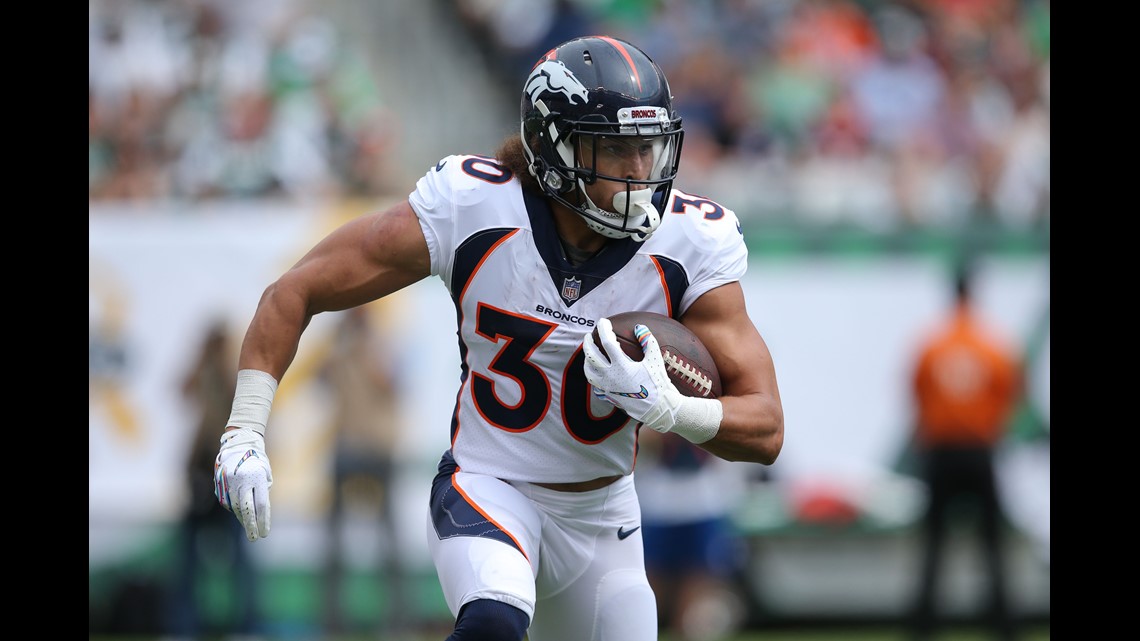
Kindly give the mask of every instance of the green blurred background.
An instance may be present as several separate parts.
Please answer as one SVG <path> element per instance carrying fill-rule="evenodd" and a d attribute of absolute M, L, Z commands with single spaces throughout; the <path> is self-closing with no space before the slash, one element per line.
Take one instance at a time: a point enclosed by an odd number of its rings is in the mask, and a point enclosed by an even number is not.
<path fill-rule="evenodd" d="M 745 288 L 750 312 L 769 345 L 779 373 L 788 429 L 784 453 L 772 467 L 734 466 L 741 482 L 732 521 L 748 552 L 734 582 L 746 608 L 738 639 L 898 639 L 917 573 L 916 521 L 926 498 L 913 475 L 906 374 L 910 350 L 946 303 L 946 267 L 964 251 L 979 257 L 979 303 L 984 314 L 1016 340 L 1026 359 L 1029 386 L 998 457 L 1007 517 L 1013 609 L 1037 638 L 1047 639 L 1050 619 L 1049 458 L 1049 0 L 828 0 L 727 1 L 590 0 L 370 2 L 362 0 L 279 0 L 238 4 L 209 0 L 89 0 L 89 365 L 89 625 L 91 638 L 168 638 L 178 518 L 188 499 L 182 472 L 194 414 L 177 390 L 205 327 L 218 320 L 240 337 L 263 287 L 335 225 L 404 197 L 422 173 L 447 153 L 488 153 L 517 127 L 518 83 L 538 54 L 572 35 L 606 32 L 640 43 L 667 71 L 687 130 L 679 187 L 713 198 L 738 212 L 751 253 Z M 375 638 L 391 603 L 376 557 L 396 546 L 406 578 L 403 595 L 422 638 L 445 638 L 450 620 L 422 539 L 427 488 L 447 438 L 447 415 L 458 374 L 452 309 L 439 283 L 425 281 L 373 307 L 404 371 L 397 542 L 376 533 L 374 504 L 353 508 L 345 536 L 350 550 L 343 605 L 359 638 Z M 315 368 L 328 350 L 332 318 L 315 318 L 279 394 L 267 443 L 275 472 L 273 537 L 249 546 L 260 580 L 259 603 L 266 638 L 321 638 L 323 519 L 328 509 L 331 420 Z M 984 639 L 978 622 L 984 589 L 981 560 L 961 529 L 952 539 L 940 606 L 954 627 L 942 639 Z M 210 542 L 196 601 L 218 639 L 234 616 L 229 542 Z"/>

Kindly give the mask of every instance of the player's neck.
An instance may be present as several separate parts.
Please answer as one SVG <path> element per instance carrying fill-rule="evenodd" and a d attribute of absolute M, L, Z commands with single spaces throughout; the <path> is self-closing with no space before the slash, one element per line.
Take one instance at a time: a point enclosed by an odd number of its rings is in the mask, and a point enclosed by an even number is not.
<path fill-rule="evenodd" d="M 552 212 L 557 232 L 569 259 L 576 263 L 593 256 L 605 246 L 607 239 L 589 228 L 578 214 L 557 203 L 552 203 Z"/>
<path fill-rule="evenodd" d="M 571 265 L 578 266 L 586 262 L 599 252 L 583 251 L 568 243 L 564 240 L 560 239 L 564 256 Z"/>

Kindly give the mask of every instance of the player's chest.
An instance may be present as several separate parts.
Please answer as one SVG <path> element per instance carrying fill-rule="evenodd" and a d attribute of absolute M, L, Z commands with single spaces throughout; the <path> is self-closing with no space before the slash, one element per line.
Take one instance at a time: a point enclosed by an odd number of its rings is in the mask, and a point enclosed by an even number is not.
<path fill-rule="evenodd" d="M 541 254 L 526 237 L 508 240 L 482 257 L 479 267 L 470 274 L 458 299 L 461 314 L 461 330 L 469 342 L 482 339 L 497 343 L 501 336 L 526 336 L 530 345 L 542 345 L 545 350 L 561 351 L 577 349 L 584 334 L 592 330 L 599 318 L 634 309 L 640 309 L 668 313 L 668 297 L 659 271 L 649 256 L 634 254 L 618 264 L 586 265 L 576 268 L 563 261 L 552 261 Z"/>
<path fill-rule="evenodd" d="M 614 260 L 597 260 L 576 267 L 563 260 L 553 260 L 549 253 L 541 253 L 531 240 L 520 233 L 480 257 L 479 266 L 464 280 L 460 303 L 465 312 L 475 311 L 479 305 L 494 305 L 510 313 L 546 315 L 557 320 L 560 315 L 604 315 L 664 302 L 664 289 L 660 273 L 650 256 L 638 254 L 619 256 Z"/>

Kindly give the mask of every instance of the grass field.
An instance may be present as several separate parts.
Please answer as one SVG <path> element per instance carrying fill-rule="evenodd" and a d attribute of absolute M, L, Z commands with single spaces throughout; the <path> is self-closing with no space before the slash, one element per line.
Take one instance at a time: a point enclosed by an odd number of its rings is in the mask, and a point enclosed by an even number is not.
<path fill-rule="evenodd" d="M 859 629 L 808 631 L 762 631 L 738 636 L 723 641 L 909 641 L 906 632 L 898 628 L 869 629 Z M 932 641 L 992 641 L 996 637 L 980 629 L 963 628 L 949 630 L 936 636 Z M 1049 627 L 1037 627 L 1024 632 L 1019 641 L 1049 641 Z M 667 636 L 662 636 L 660 641 L 674 641 Z"/>
<path fill-rule="evenodd" d="M 765 630 L 739 634 L 719 641 L 909 641 L 904 629 L 894 627 L 874 628 L 860 628 L 846 629 L 808 630 Z M 281 641 L 440 641 L 447 636 L 448 631 L 442 630 L 398 639 L 383 639 L 375 635 L 354 635 L 331 638 L 307 637 L 284 637 Z M 994 636 L 979 628 L 963 626 L 949 629 L 935 636 L 931 641 L 994 641 Z M 1050 633 L 1048 625 L 1037 625 L 1023 631 L 1019 641 L 1049 641 Z M 175 641 L 166 637 L 91 636 L 89 641 Z M 199 641 L 232 641 L 222 637 L 213 639 L 204 638 Z M 677 641 L 668 635 L 662 635 L 659 641 Z M 247 641 L 279 641 L 275 638 L 259 638 Z"/>

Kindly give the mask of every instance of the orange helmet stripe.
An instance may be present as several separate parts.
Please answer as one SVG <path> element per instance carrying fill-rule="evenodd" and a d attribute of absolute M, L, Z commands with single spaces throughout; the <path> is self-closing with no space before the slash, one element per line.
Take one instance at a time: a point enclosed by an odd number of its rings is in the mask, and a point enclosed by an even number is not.
<path fill-rule="evenodd" d="M 632 58 L 626 47 L 618 41 L 610 37 L 604 36 L 598 36 L 600 39 L 605 41 L 615 47 L 620 52 L 627 62 L 632 72 L 634 80 L 635 80 L 639 89 L 641 89 L 641 81 L 636 67 L 633 62 Z"/>

